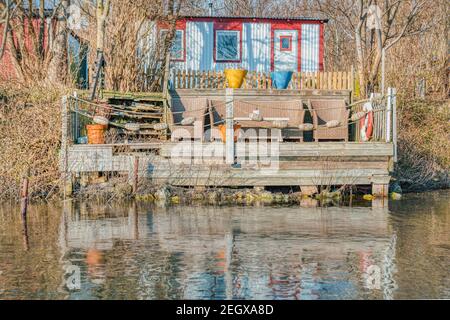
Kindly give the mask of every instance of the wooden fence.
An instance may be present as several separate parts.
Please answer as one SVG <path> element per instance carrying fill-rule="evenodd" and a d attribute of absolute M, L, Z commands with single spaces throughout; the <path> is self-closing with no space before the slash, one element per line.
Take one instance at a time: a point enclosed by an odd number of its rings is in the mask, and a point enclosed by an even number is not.
<path fill-rule="evenodd" d="M 350 72 L 302 72 L 294 73 L 289 89 L 294 90 L 302 90 L 306 89 L 317 90 L 349 90 L 354 91 L 355 78 L 354 73 Z M 171 71 L 170 89 L 217 89 L 226 87 L 226 81 L 223 72 L 209 71 L 205 71 L 181 70 L 175 69 Z M 272 82 L 270 77 L 270 73 L 258 72 L 249 72 L 245 79 L 243 88 L 250 89 L 268 89 L 272 88 Z"/>

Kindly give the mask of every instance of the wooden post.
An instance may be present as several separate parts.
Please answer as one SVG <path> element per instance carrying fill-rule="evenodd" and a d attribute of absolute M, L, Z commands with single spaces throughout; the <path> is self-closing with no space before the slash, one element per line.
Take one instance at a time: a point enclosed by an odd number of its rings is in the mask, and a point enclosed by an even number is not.
<path fill-rule="evenodd" d="M 389 195 L 389 187 L 390 179 L 392 179 L 388 176 L 373 176 L 372 179 L 372 195 L 376 197 L 388 197 Z"/>
<path fill-rule="evenodd" d="M 139 169 L 139 157 L 137 156 L 134 157 L 133 175 L 133 192 L 135 195 L 138 189 L 138 185 L 139 173 L 138 175 Z"/>
<path fill-rule="evenodd" d="M 226 164 L 234 164 L 234 109 L 234 104 L 233 99 L 234 92 L 232 88 L 227 88 L 226 91 Z"/>
<path fill-rule="evenodd" d="M 317 186 L 309 186 L 301 185 L 300 188 L 302 195 L 307 196 L 312 196 L 316 194 L 318 194 L 319 191 Z"/>
<path fill-rule="evenodd" d="M 391 131 L 392 111 L 392 88 L 388 88 L 387 98 L 386 117 L 385 129 L 386 131 L 386 142 L 389 143 L 391 142 Z"/>
<path fill-rule="evenodd" d="M 163 97 L 166 98 L 167 98 L 168 92 L 169 87 L 168 87 L 170 75 L 170 49 L 166 56 L 165 69 L 163 84 Z"/>
<path fill-rule="evenodd" d="M 373 196 L 378 197 L 388 197 L 389 193 L 389 184 L 373 184 L 372 187 L 372 192 Z"/>
<path fill-rule="evenodd" d="M 22 219 L 26 221 L 27 212 L 28 204 L 28 199 L 29 193 L 28 195 L 29 183 L 29 169 L 26 174 L 24 176 L 22 181 L 21 198 L 21 213 Z"/>
<path fill-rule="evenodd" d="M 61 181 L 62 181 L 64 192 L 64 196 L 71 196 L 73 192 L 71 175 L 70 175 L 68 167 L 68 128 L 69 124 L 68 113 L 68 96 L 63 96 L 61 104 L 62 121 L 61 128 L 61 140 L 60 163 Z"/>
<path fill-rule="evenodd" d="M 382 75 L 381 84 L 381 92 L 383 96 L 385 93 L 385 64 L 386 54 L 386 50 L 384 47 L 382 50 L 382 54 L 381 77 Z"/>
<path fill-rule="evenodd" d="M 79 108 L 77 97 L 77 93 L 75 90 L 73 94 L 74 100 L 73 98 L 75 113 L 74 111 L 73 118 L 73 122 L 72 126 L 73 126 L 72 130 L 73 134 L 73 140 L 74 140 L 76 144 L 80 136 L 79 123 L 79 116 L 78 112 Z"/>
<path fill-rule="evenodd" d="M 67 103 L 68 101 L 67 96 L 63 96 L 61 103 L 61 115 L 62 119 L 61 130 L 61 149 L 60 160 L 61 172 L 63 173 L 67 172 L 67 151 L 68 129 L 68 108 Z"/>
<path fill-rule="evenodd" d="M 25 250 L 28 250 L 29 248 L 28 230 L 27 221 L 28 197 L 29 199 L 29 175 L 30 173 L 28 169 L 25 175 L 24 175 L 22 183 L 21 196 L 21 210 L 22 228 L 24 247 L 25 245 Z"/>
<path fill-rule="evenodd" d="M 394 163 L 398 163 L 398 131 L 397 133 L 398 128 L 397 117 L 397 103 L 396 88 L 392 88 L 392 106 L 393 118 L 392 122 L 393 126 L 393 133 L 394 153 Z"/>

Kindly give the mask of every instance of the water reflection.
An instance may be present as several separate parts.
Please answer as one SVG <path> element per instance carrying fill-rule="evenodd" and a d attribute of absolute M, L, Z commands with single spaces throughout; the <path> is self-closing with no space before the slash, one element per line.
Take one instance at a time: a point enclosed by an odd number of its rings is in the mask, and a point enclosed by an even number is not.
<path fill-rule="evenodd" d="M 139 205 L 135 203 L 112 206 L 66 202 L 63 208 L 49 206 L 32 208 L 29 220 L 29 238 L 30 248 L 28 252 L 16 242 L 20 234 L 20 221 L 6 209 L 0 210 L 0 298 L 122 299 L 372 299 L 419 298 L 450 298 L 448 269 L 450 214 L 448 210 L 448 192 L 431 199 L 414 198 L 391 205 L 391 212 L 384 206 L 375 206 L 368 208 L 231 208 L 177 207 L 167 208 Z M 67 279 L 76 273 L 66 274 L 67 266 L 79 271 L 80 281 L 78 290 L 68 290 Z"/>
<path fill-rule="evenodd" d="M 76 261 L 82 270 L 82 290 L 72 294 L 71 298 L 104 296 L 109 281 L 123 281 L 131 296 L 146 299 L 168 298 L 207 299 L 283 299 L 354 298 L 366 294 L 375 298 L 382 298 L 381 291 L 370 292 L 365 290 L 367 268 L 372 265 L 383 266 L 391 261 L 384 261 L 391 239 L 388 227 L 388 208 L 373 209 L 361 208 L 348 209 L 336 208 L 260 208 L 256 210 L 249 208 L 207 208 L 177 207 L 168 209 L 138 207 L 133 203 L 127 208 L 92 207 L 83 205 L 72 205 L 65 216 L 66 231 L 61 236 L 62 250 L 69 261 Z"/>

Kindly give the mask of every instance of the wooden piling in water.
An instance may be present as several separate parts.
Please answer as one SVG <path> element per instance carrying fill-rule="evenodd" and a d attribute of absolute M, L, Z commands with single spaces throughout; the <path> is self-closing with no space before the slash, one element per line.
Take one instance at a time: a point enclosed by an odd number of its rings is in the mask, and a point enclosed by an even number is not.
<path fill-rule="evenodd" d="M 136 194 L 138 189 L 138 184 L 139 174 L 138 169 L 139 171 L 139 157 L 137 156 L 134 157 L 133 178 L 133 193 Z"/>
<path fill-rule="evenodd" d="M 27 171 L 27 173 L 22 180 L 21 199 L 21 216 L 26 219 L 28 204 L 28 199 L 29 179 L 29 175 Z"/>
<path fill-rule="evenodd" d="M 21 211 L 22 229 L 24 245 L 26 250 L 28 250 L 29 246 L 28 237 L 27 216 L 28 203 L 29 193 L 29 171 L 27 171 L 23 178 L 22 184 L 21 195 Z"/>

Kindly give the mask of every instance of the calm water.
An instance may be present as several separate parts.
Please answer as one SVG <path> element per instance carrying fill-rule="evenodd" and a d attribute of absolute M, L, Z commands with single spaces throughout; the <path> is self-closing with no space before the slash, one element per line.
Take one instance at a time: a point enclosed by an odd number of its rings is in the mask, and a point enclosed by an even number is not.
<path fill-rule="evenodd" d="M 450 191 L 422 195 L 409 195 L 402 201 L 390 203 L 389 208 L 366 207 L 354 208 L 278 208 L 273 207 L 231 208 L 180 207 L 167 208 L 130 204 L 108 206 L 68 202 L 64 205 L 31 206 L 29 215 L 27 238 L 23 235 L 18 207 L 0 207 L 0 298 L 6 299 L 216 299 L 361 299 L 450 298 Z"/>

